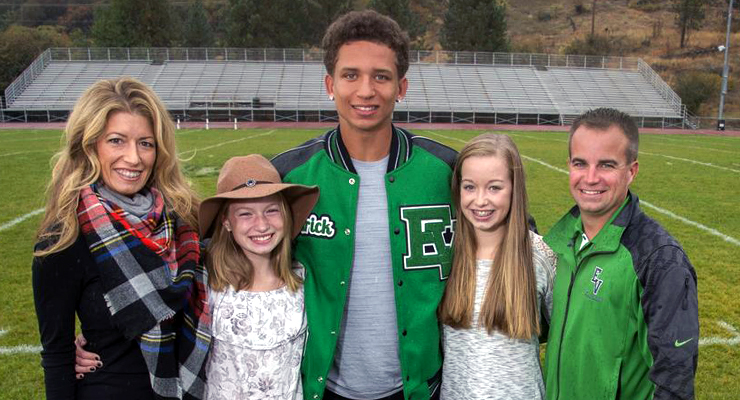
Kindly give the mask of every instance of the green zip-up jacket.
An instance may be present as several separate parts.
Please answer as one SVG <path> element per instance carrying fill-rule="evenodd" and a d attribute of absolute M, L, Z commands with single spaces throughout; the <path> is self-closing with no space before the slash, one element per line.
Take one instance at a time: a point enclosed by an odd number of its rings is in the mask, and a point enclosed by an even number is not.
<path fill-rule="evenodd" d="M 429 139 L 413 135 L 402 129 L 393 127 L 388 165 L 385 180 L 389 215 L 377 217 L 389 219 L 400 362 L 405 400 L 427 400 L 439 385 L 442 362 L 439 325 L 436 312 L 451 267 L 454 214 L 450 194 L 450 180 L 456 151 Z M 295 243 L 293 257 L 306 267 L 305 289 L 305 304 L 308 321 L 308 334 L 302 366 L 304 399 L 319 399 L 323 396 L 327 375 L 333 360 L 342 320 L 353 259 L 355 226 L 360 178 L 356 172 L 337 128 L 275 157 L 272 161 L 286 182 L 320 186 L 321 195 Z"/>
<path fill-rule="evenodd" d="M 581 248 L 583 231 L 581 217 L 577 206 L 564 216 L 544 238 L 559 257 L 554 288 L 554 301 L 546 355 L 546 391 L 548 400 L 653 399 L 690 399 L 694 397 L 694 378 L 697 365 L 699 330 L 696 274 L 681 246 L 657 223 L 640 210 L 637 197 L 628 192 L 627 199 L 612 218 L 590 242 Z"/>

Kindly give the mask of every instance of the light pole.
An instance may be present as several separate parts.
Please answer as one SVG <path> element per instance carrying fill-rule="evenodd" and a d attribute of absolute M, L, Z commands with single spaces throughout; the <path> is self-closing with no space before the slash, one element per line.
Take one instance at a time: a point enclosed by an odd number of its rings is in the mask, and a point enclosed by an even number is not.
<path fill-rule="evenodd" d="M 725 130 L 725 121 L 723 116 L 725 99 L 727 91 L 729 67 L 729 49 L 731 29 L 731 22 L 733 7 L 733 0 L 730 0 L 727 19 L 727 25 L 726 42 L 724 48 L 724 62 L 722 80 L 718 117 L 717 130 L 721 131 Z"/>

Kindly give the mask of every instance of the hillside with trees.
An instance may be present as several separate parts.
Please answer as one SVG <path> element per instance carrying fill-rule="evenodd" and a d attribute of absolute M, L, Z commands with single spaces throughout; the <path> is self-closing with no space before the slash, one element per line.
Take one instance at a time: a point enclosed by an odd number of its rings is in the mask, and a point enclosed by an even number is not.
<path fill-rule="evenodd" d="M 170 47 L 318 47 L 325 27 L 338 15 L 352 9 L 372 8 L 394 17 L 410 33 L 414 48 L 423 49 L 627 56 L 643 58 L 673 87 L 694 114 L 716 118 L 724 54 L 716 49 L 724 44 L 728 0 L 563 0 L 556 3 L 548 0 L 270 0 L 10 0 L 0 4 L 0 91 L 4 89 L 43 49 L 53 46 Z M 733 31 L 730 47 L 730 85 L 725 108 L 726 117 L 740 118 L 740 95 L 736 80 L 740 59 L 740 21 L 738 0 L 735 4 Z"/>

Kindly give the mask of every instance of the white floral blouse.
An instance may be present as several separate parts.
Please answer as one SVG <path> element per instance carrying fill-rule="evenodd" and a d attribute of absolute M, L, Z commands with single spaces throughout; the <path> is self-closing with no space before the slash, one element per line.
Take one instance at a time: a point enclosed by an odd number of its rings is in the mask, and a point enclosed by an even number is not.
<path fill-rule="evenodd" d="M 293 294 L 284 286 L 275 290 L 263 292 L 237 291 L 230 287 L 222 292 L 211 291 L 213 326 L 213 342 L 207 365 L 207 399 L 212 400 L 264 399 L 277 400 L 303 399 L 300 375 L 300 367 L 306 332 L 303 286 Z"/>

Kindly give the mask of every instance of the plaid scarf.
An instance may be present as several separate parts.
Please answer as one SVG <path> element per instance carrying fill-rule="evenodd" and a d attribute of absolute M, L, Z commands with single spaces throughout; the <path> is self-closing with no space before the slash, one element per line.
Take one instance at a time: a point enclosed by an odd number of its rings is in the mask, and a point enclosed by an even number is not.
<path fill-rule="evenodd" d="M 112 324 L 120 330 L 125 338 L 138 341 L 149 371 L 152 387 L 158 399 L 200 399 L 204 397 L 205 383 L 205 363 L 211 339 L 211 317 L 207 297 L 207 275 L 204 268 L 198 264 L 200 251 L 197 232 L 172 213 L 168 213 L 161 195 L 154 187 L 150 189 L 154 198 L 154 208 L 142 219 L 132 216 L 115 204 L 96 193 L 96 185 L 82 189 L 78 211 L 78 222 L 92 255 L 99 269 L 105 300 L 109 309 Z"/>

